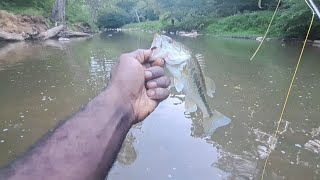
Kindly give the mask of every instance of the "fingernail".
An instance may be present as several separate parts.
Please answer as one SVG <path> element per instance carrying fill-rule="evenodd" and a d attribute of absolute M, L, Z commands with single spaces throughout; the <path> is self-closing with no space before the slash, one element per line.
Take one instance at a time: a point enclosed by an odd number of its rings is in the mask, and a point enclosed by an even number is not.
<path fill-rule="evenodd" d="M 152 77 L 152 73 L 149 71 L 145 71 L 145 77 L 147 78 L 151 78 Z"/>
<path fill-rule="evenodd" d="M 149 97 L 153 97 L 155 95 L 155 91 L 153 90 L 149 90 L 148 92 L 147 90 L 147 94 Z"/>

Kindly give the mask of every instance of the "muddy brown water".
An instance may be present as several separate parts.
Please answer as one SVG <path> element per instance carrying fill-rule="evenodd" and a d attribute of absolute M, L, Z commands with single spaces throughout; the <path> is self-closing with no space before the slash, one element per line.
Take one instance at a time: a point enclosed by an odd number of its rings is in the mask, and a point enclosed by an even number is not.
<path fill-rule="evenodd" d="M 165 101 L 142 123 L 135 126 L 129 133 L 117 160 L 107 178 L 111 180 L 134 179 L 179 179 L 187 180 L 200 179 L 204 180 L 215 179 L 259 179 L 280 113 L 289 84 L 302 44 L 294 43 L 283 46 L 278 42 L 266 42 L 254 61 L 249 60 L 258 43 L 250 40 L 224 39 L 205 35 L 195 38 L 174 37 L 194 51 L 205 59 L 205 74 L 214 80 L 217 88 L 215 96 L 210 102 L 211 106 L 232 119 L 232 123 L 217 130 L 210 139 L 204 137 L 204 125 L 200 114 L 184 114 L 184 95 L 176 93 L 173 89 L 169 98 Z M 146 33 L 107 33 L 97 35 L 90 39 L 60 43 L 54 40 L 40 43 L 28 43 L 0 44 L 0 165 L 5 166 L 24 152 L 43 135 L 50 130 L 61 120 L 76 111 L 107 85 L 108 73 L 120 54 L 140 48 L 149 48 L 153 35 Z M 320 74 L 320 49 L 308 46 L 306 50 L 284 115 L 276 145 L 270 156 L 269 163 L 266 169 L 265 179 L 315 180 L 320 179 Z"/>

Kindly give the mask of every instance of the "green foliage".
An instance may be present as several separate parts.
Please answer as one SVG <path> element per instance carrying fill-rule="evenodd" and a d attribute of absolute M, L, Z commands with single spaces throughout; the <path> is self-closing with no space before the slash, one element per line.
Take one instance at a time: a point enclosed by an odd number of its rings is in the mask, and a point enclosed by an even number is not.
<path fill-rule="evenodd" d="M 111 12 L 107 12 L 102 15 L 98 17 L 98 21 L 97 24 L 100 29 L 100 27 L 111 28 L 117 28 L 122 26 L 130 22 L 130 18 L 125 12 L 117 11 L 113 11 Z"/>
<path fill-rule="evenodd" d="M 67 6 L 66 9 L 66 18 L 68 22 L 72 24 L 78 22 L 88 22 L 89 24 L 90 16 L 89 6 L 87 5 L 85 0 L 68 0 Z"/>
<path fill-rule="evenodd" d="M 278 12 L 270 29 L 269 37 L 275 37 L 298 38 L 304 38 L 308 29 L 311 18 L 311 12 L 307 5 L 306 5 L 304 1 L 294 0 L 286 0 Z M 206 27 L 205 31 L 211 33 L 217 34 L 240 35 L 262 35 L 265 31 L 271 19 L 273 11 L 255 11 L 257 12 L 249 13 L 239 14 L 218 19 Z M 316 20 L 312 30 L 310 38 L 315 39 L 320 38 L 320 26 L 317 20 Z"/>
<path fill-rule="evenodd" d="M 159 31 L 163 29 L 163 25 L 158 21 L 144 21 L 146 22 L 138 23 L 133 23 L 124 25 L 122 28 L 129 29 L 135 29 L 152 30 Z"/>
<path fill-rule="evenodd" d="M 207 27 L 206 27 L 205 31 L 209 33 L 220 34 L 246 34 L 244 35 L 251 34 L 263 34 L 265 31 L 272 15 L 272 12 L 268 11 L 259 11 L 261 12 L 256 12 L 239 15 L 236 15 L 218 19 Z"/>
<path fill-rule="evenodd" d="M 41 16 L 48 17 L 49 14 L 50 16 L 51 9 L 54 2 L 54 0 L 32 0 L 28 1 L 22 0 L 2 0 L 0 3 L 0 9 L 5 10 L 19 14 L 24 14 L 28 15 Z"/>
<path fill-rule="evenodd" d="M 304 1 L 292 0 L 288 0 L 284 2 L 288 3 L 287 4 L 284 8 L 280 10 L 280 12 L 275 20 L 275 23 L 272 28 L 275 30 L 274 34 L 278 36 L 284 36 L 290 38 L 304 38 L 308 29 L 312 14 L 309 8 Z M 319 24 L 317 19 L 315 19 L 315 24 L 311 32 L 311 38 L 319 38 L 320 36 L 319 32 L 320 28 Z"/>

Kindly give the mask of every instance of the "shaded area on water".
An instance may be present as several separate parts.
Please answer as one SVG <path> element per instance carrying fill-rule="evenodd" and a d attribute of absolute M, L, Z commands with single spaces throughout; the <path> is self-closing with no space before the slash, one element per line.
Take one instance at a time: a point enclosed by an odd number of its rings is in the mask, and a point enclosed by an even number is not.
<path fill-rule="evenodd" d="M 199 179 L 259 179 L 263 163 L 278 120 L 291 75 L 302 44 L 283 46 L 276 42 L 266 42 L 255 60 L 250 62 L 249 59 L 258 44 L 254 41 L 230 39 L 221 39 L 207 36 L 194 39 L 173 37 L 188 47 L 196 54 L 201 54 L 205 61 L 205 74 L 214 80 L 217 88 L 215 96 L 210 102 L 212 107 L 232 119 L 231 124 L 216 131 L 210 139 L 204 139 L 204 125 L 200 114 L 184 114 L 184 96 L 172 90 L 170 97 L 143 123 L 135 126 L 128 135 L 114 167 L 110 173 L 108 179 Z M 0 147 L 0 164 L 5 165 L 23 152 L 46 132 L 55 126 L 57 122 L 74 112 L 106 86 L 109 73 L 112 65 L 120 54 L 140 48 L 149 48 L 153 34 L 129 33 L 113 33 L 111 37 L 104 33 L 91 39 L 63 44 L 53 41 L 42 43 L 0 44 Z M 320 62 L 316 60 L 320 53 L 319 49 L 308 47 L 301 65 L 297 80 L 288 104 L 277 145 L 270 158 L 270 164 L 267 168 L 267 179 L 320 179 L 320 162 L 317 141 L 320 129 L 320 92 L 319 81 L 320 73 L 318 69 Z"/>

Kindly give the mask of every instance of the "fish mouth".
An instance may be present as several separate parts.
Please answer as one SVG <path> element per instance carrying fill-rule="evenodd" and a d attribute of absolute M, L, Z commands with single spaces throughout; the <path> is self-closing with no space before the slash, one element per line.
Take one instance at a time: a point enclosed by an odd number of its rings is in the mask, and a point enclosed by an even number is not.
<path fill-rule="evenodd" d="M 159 40 L 161 40 L 161 37 L 157 32 L 154 36 L 151 47 L 153 49 L 160 48 L 160 46 L 158 46 L 162 43 L 159 43 Z"/>

